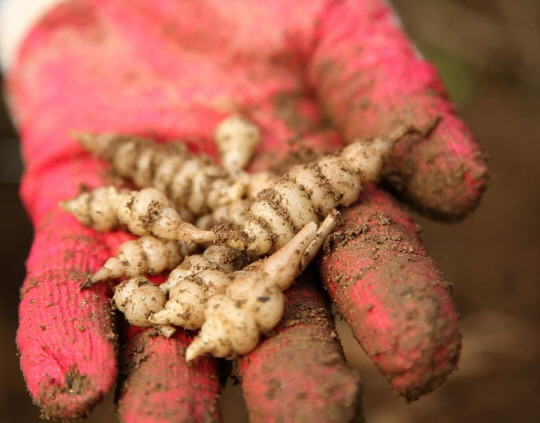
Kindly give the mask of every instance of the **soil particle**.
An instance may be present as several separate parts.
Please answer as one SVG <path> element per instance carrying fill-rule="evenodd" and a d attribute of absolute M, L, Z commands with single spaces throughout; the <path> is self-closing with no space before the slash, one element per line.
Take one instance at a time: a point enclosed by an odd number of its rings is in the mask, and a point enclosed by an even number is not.
<path fill-rule="evenodd" d="M 89 387 L 89 383 L 86 375 L 80 374 L 76 366 L 71 366 L 65 376 L 65 390 L 71 394 L 76 395 L 80 395 L 84 393 Z"/>
<path fill-rule="evenodd" d="M 72 365 L 65 374 L 65 379 L 63 384 L 61 385 L 53 378 L 49 375 L 45 375 L 45 378 L 42 384 L 44 388 L 41 395 L 37 399 L 38 404 L 41 408 L 42 413 L 40 418 L 47 419 L 53 419 L 63 415 L 64 411 L 63 401 L 67 401 L 64 397 L 67 395 L 78 396 L 88 396 L 87 392 L 92 390 L 91 384 L 86 375 L 80 373 L 76 365 Z M 80 408 L 82 410 L 76 415 L 79 417 L 85 417 L 89 410 L 95 402 L 93 398 L 91 402 L 87 406 L 83 404 Z"/>
<path fill-rule="evenodd" d="M 328 328 L 332 327 L 330 316 L 328 309 L 324 307 L 314 307 L 313 304 L 300 301 L 296 301 L 294 302 L 289 302 L 285 310 L 280 327 L 284 328 L 294 326 L 300 324 L 316 324 L 322 327 Z"/>
<path fill-rule="evenodd" d="M 241 242 L 246 245 L 253 240 L 243 231 L 233 231 L 229 230 L 226 226 L 222 225 L 217 225 L 212 228 L 212 232 L 214 232 L 216 239 L 216 243 L 224 243 L 228 240 L 237 241 Z"/>

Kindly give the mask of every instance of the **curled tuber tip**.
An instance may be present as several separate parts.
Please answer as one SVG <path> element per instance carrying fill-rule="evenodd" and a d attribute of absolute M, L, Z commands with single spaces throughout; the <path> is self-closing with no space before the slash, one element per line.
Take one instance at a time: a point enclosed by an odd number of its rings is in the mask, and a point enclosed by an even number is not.
<path fill-rule="evenodd" d="M 317 224 L 313 222 L 309 222 L 288 243 L 272 255 L 265 259 L 261 267 L 260 271 L 270 275 L 277 285 L 283 290 L 287 289 L 301 270 L 301 265 L 304 260 L 304 253 L 316 238 L 317 232 Z"/>
<path fill-rule="evenodd" d="M 80 195 L 79 196 L 71 199 L 60 201 L 57 205 L 64 211 L 75 216 L 79 221 L 85 222 L 85 216 L 82 215 L 83 200 L 88 196 Z"/>
<path fill-rule="evenodd" d="M 110 201 L 111 194 L 118 192 L 113 186 L 104 186 L 89 190 L 85 186 L 81 185 L 79 194 L 73 198 L 60 202 L 59 205 L 62 209 L 75 217 L 83 225 L 94 229 L 99 232 L 104 232 L 116 228 L 118 224 L 117 216 L 113 206 Z"/>
<path fill-rule="evenodd" d="M 70 207 L 69 200 L 62 200 L 64 201 L 60 201 L 58 204 L 61 209 L 69 213 L 71 212 Z"/>
<path fill-rule="evenodd" d="M 77 141 L 85 141 L 94 137 L 95 135 L 90 132 L 85 131 L 81 130 L 69 130 L 67 133 L 68 137 L 69 137 Z"/>

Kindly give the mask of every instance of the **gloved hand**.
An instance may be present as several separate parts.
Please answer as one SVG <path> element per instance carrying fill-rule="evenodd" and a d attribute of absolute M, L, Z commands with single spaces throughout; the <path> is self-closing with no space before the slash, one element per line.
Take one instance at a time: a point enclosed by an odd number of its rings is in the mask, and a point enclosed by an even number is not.
<path fill-rule="evenodd" d="M 385 134 L 405 123 L 428 129 L 424 136 L 410 135 L 395 148 L 383 182 L 394 192 L 419 210 L 446 219 L 462 219 L 476 206 L 486 182 L 486 166 L 471 133 L 455 114 L 435 70 L 418 55 L 402 31 L 391 8 L 383 0 L 343 1 L 237 1 L 217 2 L 69 0 L 49 13 L 28 34 L 7 77 L 11 105 L 22 139 L 26 170 L 22 183 L 22 196 L 35 227 L 35 238 L 27 264 L 28 274 L 22 289 L 18 342 L 23 372 L 31 394 L 46 416 L 67 419 L 86 414 L 118 380 L 119 417 L 125 422 L 153 421 L 218 420 L 218 360 L 202 357 L 187 366 L 182 356 L 193 334 L 181 331 L 170 340 L 137 328 L 116 331 L 110 309 L 108 288 L 103 285 L 80 291 L 79 282 L 89 272 L 97 270 L 126 236 L 120 232 L 100 234 L 84 227 L 58 207 L 59 202 L 76 195 L 81 184 L 94 188 L 107 180 L 106 168 L 66 135 L 70 130 L 134 133 L 166 141 L 183 138 L 194 150 L 216 154 L 211 132 L 224 117 L 237 112 L 246 115 L 262 129 L 263 142 L 250 169 L 274 168 L 315 151 L 330 151 L 355 138 Z M 322 278 L 328 292 L 353 329 L 353 333 L 396 391 L 411 400 L 441 384 L 457 364 L 460 346 L 459 323 L 446 285 L 419 243 L 413 223 L 390 196 L 374 186 L 367 187 L 359 204 L 344 211 L 342 226 L 330 237 L 322 262 Z M 309 274 L 288 292 L 288 309 L 281 323 L 252 353 L 238 360 L 248 410 L 253 421 L 346 421 L 357 418 L 360 391 L 357 377 L 347 369 L 321 294 Z"/>

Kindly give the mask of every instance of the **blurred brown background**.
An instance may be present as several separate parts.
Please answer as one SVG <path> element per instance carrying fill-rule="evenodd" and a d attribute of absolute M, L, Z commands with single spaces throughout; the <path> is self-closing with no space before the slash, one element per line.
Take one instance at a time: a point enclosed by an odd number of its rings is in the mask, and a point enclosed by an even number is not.
<path fill-rule="evenodd" d="M 475 132 L 490 158 L 491 183 L 478 210 L 465 222 L 449 225 L 419 219 L 424 229 L 423 236 L 427 250 L 437 261 L 446 279 L 454 283 L 454 298 L 462 317 L 464 347 L 459 370 L 436 392 L 412 404 L 408 404 L 390 392 L 387 383 L 364 357 L 360 349 L 347 338 L 344 342 L 350 364 L 362 374 L 365 386 L 365 409 L 368 423 L 459 422 L 540 422 L 540 264 L 540 165 L 540 2 L 536 0 L 395 0 L 395 4 L 407 29 L 423 54 L 437 65 L 463 118 Z M 0 278 L 3 289 L 0 301 L 0 422 L 39 422 L 39 413 L 26 392 L 16 357 L 15 334 L 17 319 L 18 287 L 24 277 L 24 262 L 31 243 L 31 227 L 18 199 L 17 190 L 22 167 L 18 152 L 17 135 L 1 109 L 0 117 Z M 110 396 L 90 417 L 89 422 L 115 422 Z M 228 391 L 228 402 L 237 402 L 239 392 L 238 388 Z M 244 421 L 226 411 L 226 419 L 230 422 Z"/>

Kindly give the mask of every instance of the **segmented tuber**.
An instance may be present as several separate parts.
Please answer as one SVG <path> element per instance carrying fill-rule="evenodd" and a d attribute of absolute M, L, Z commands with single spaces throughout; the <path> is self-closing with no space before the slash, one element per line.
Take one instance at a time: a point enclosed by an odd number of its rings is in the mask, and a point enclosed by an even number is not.
<path fill-rule="evenodd" d="M 163 239 L 174 240 L 178 239 L 190 243 L 201 243 L 214 241 L 216 236 L 212 232 L 204 233 L 193 225 L 184 220 L 180 212 L 173 208 L 167 197 L 157 189 L 151 188 L 146 188 L 139 191 L 129 190 L 119 190 L 112 186 L 107 186 L 84 192 L 75 198 L 61 203 L 62 208 L 74 215 L 83 225 L 102 230 L 109 230 L 124 226 L 133 234 L 142 236 L 152 234 Z"/>
<path fill-rule="evenodd" d="M 168 300 L 163 309 L 150 317 L 151 322 L 158 325 L 170 325 L 179 326 L 189 329 L 199 329 L 204 321 L 204 312 L 207 300 L 213 296 L 224 292 L 231 281 L 230 274 L 246 265 L 251 260 L 246 254 L 225 245 L 212 245 L 201 254 L 187 257 L 182 264 L 172 271 L 168 279 L 161 285 L 161 289 L 168 292 Z"/>
<path fill-rule="evenodd" d="M 200 254 L 193 254 L 186 257 L 181 264 L 172 270 L 168 278 L 161 286 L 162 290 L 167 291 L 178 283 L 185 279 L 190 278 L 205 270 L 218 270 L 228 274 L 248 264 L 252 259 L 244 252 L 239 251 L 223 244 L 215 244 L 208 247 Z"/>
<path fill-rule="evenodd" d="M 151 314 L 162 309 L 166 302 L 166 295 L 160 288 L 141 276 L 124 281 L 117 286 L 114 293 L 113 300 L 117 308 L 124 313 L 125 317 L 132 325 L 144 327 L 149 327 L 153 324 L 147 319 Z"/>
<path fill-rule="evenodd" d="M 214 137 L 218 146 L 223 168 L 232 173 L 236 173 L 245 167 L 249 162 L 254 152 L 256 146 L 260 141 L 260 132 L 257 126 L 244 117 L 236 115 L 223 120 L 215 130 Z"/>
<path fill-rule="evenodd" d="M 116 208 L 109 198 L 112 188 L 108 186 L 103 186 L 92 190 L 88 190 L 83 187 L 78 195 L 72 199 L 60 202 L 60 206 L 66 211 L 72 214 L 85 226 L 90 227 L 100 232 L 106 232 L 118 228 L 120 224 L 118 220 L 117 212 Z"/>
<path fill-rule="evenodd" d="M 194 155 L 181 143 L 158 144 L 148 139 L 132 135 L 108 134 L 98 134 L 82 132 L 77 132 L 72 134 L 84 148 L 109 162 L 112 170 L 122 177 L 132 181 L 139 188 L 153 187 L 165 193 L 171 200 L 176 207 L 186 208 L 196 215 L 202 214 L 223 204 L 236 200 L 246 195 L 248 177 L 234 178 L 223 168 L 218 165 L 205 155 Z"/>
<path fill-rule="evenodd" d="M 363 184 L 376 179 L 391 151 L 395 142 L 403 135 L 402 131 L 393 137 L 380 137 L 369 140 L 357 141 L 347 146 L 337 154 L 324 156 L 314 162 L 295 166 L 288 172 L 257 195 L 249 209 L 243 231 L 246 235 L 244 239 L 239 238 L 229 241 L 229 245 L 239 248 L 245 248 L 249 251 L 259 255 L 274 251 L 284 245 L 298 230 L 311 221 L 320 222 L 334 207 L 350 205 L 358 199 Z"/>
<path fill-rule="evenodd" d="M 163 240 L 150 235 L 146 235 L 134 240 L 127 241 L 120 246 L 116 256 L 109 258 L 99 270 L 90 276 L 88 280 L 83 286 L 87 287 L 91 284 L 109 279 L 114 279 L 124 277 L 132 277 L 146 274 L 153 275 L 160 273 L 166 270 L 171 270 L 180 264 L 185 257 L 194 251 L 194 246 L 177 241 Z"/>

